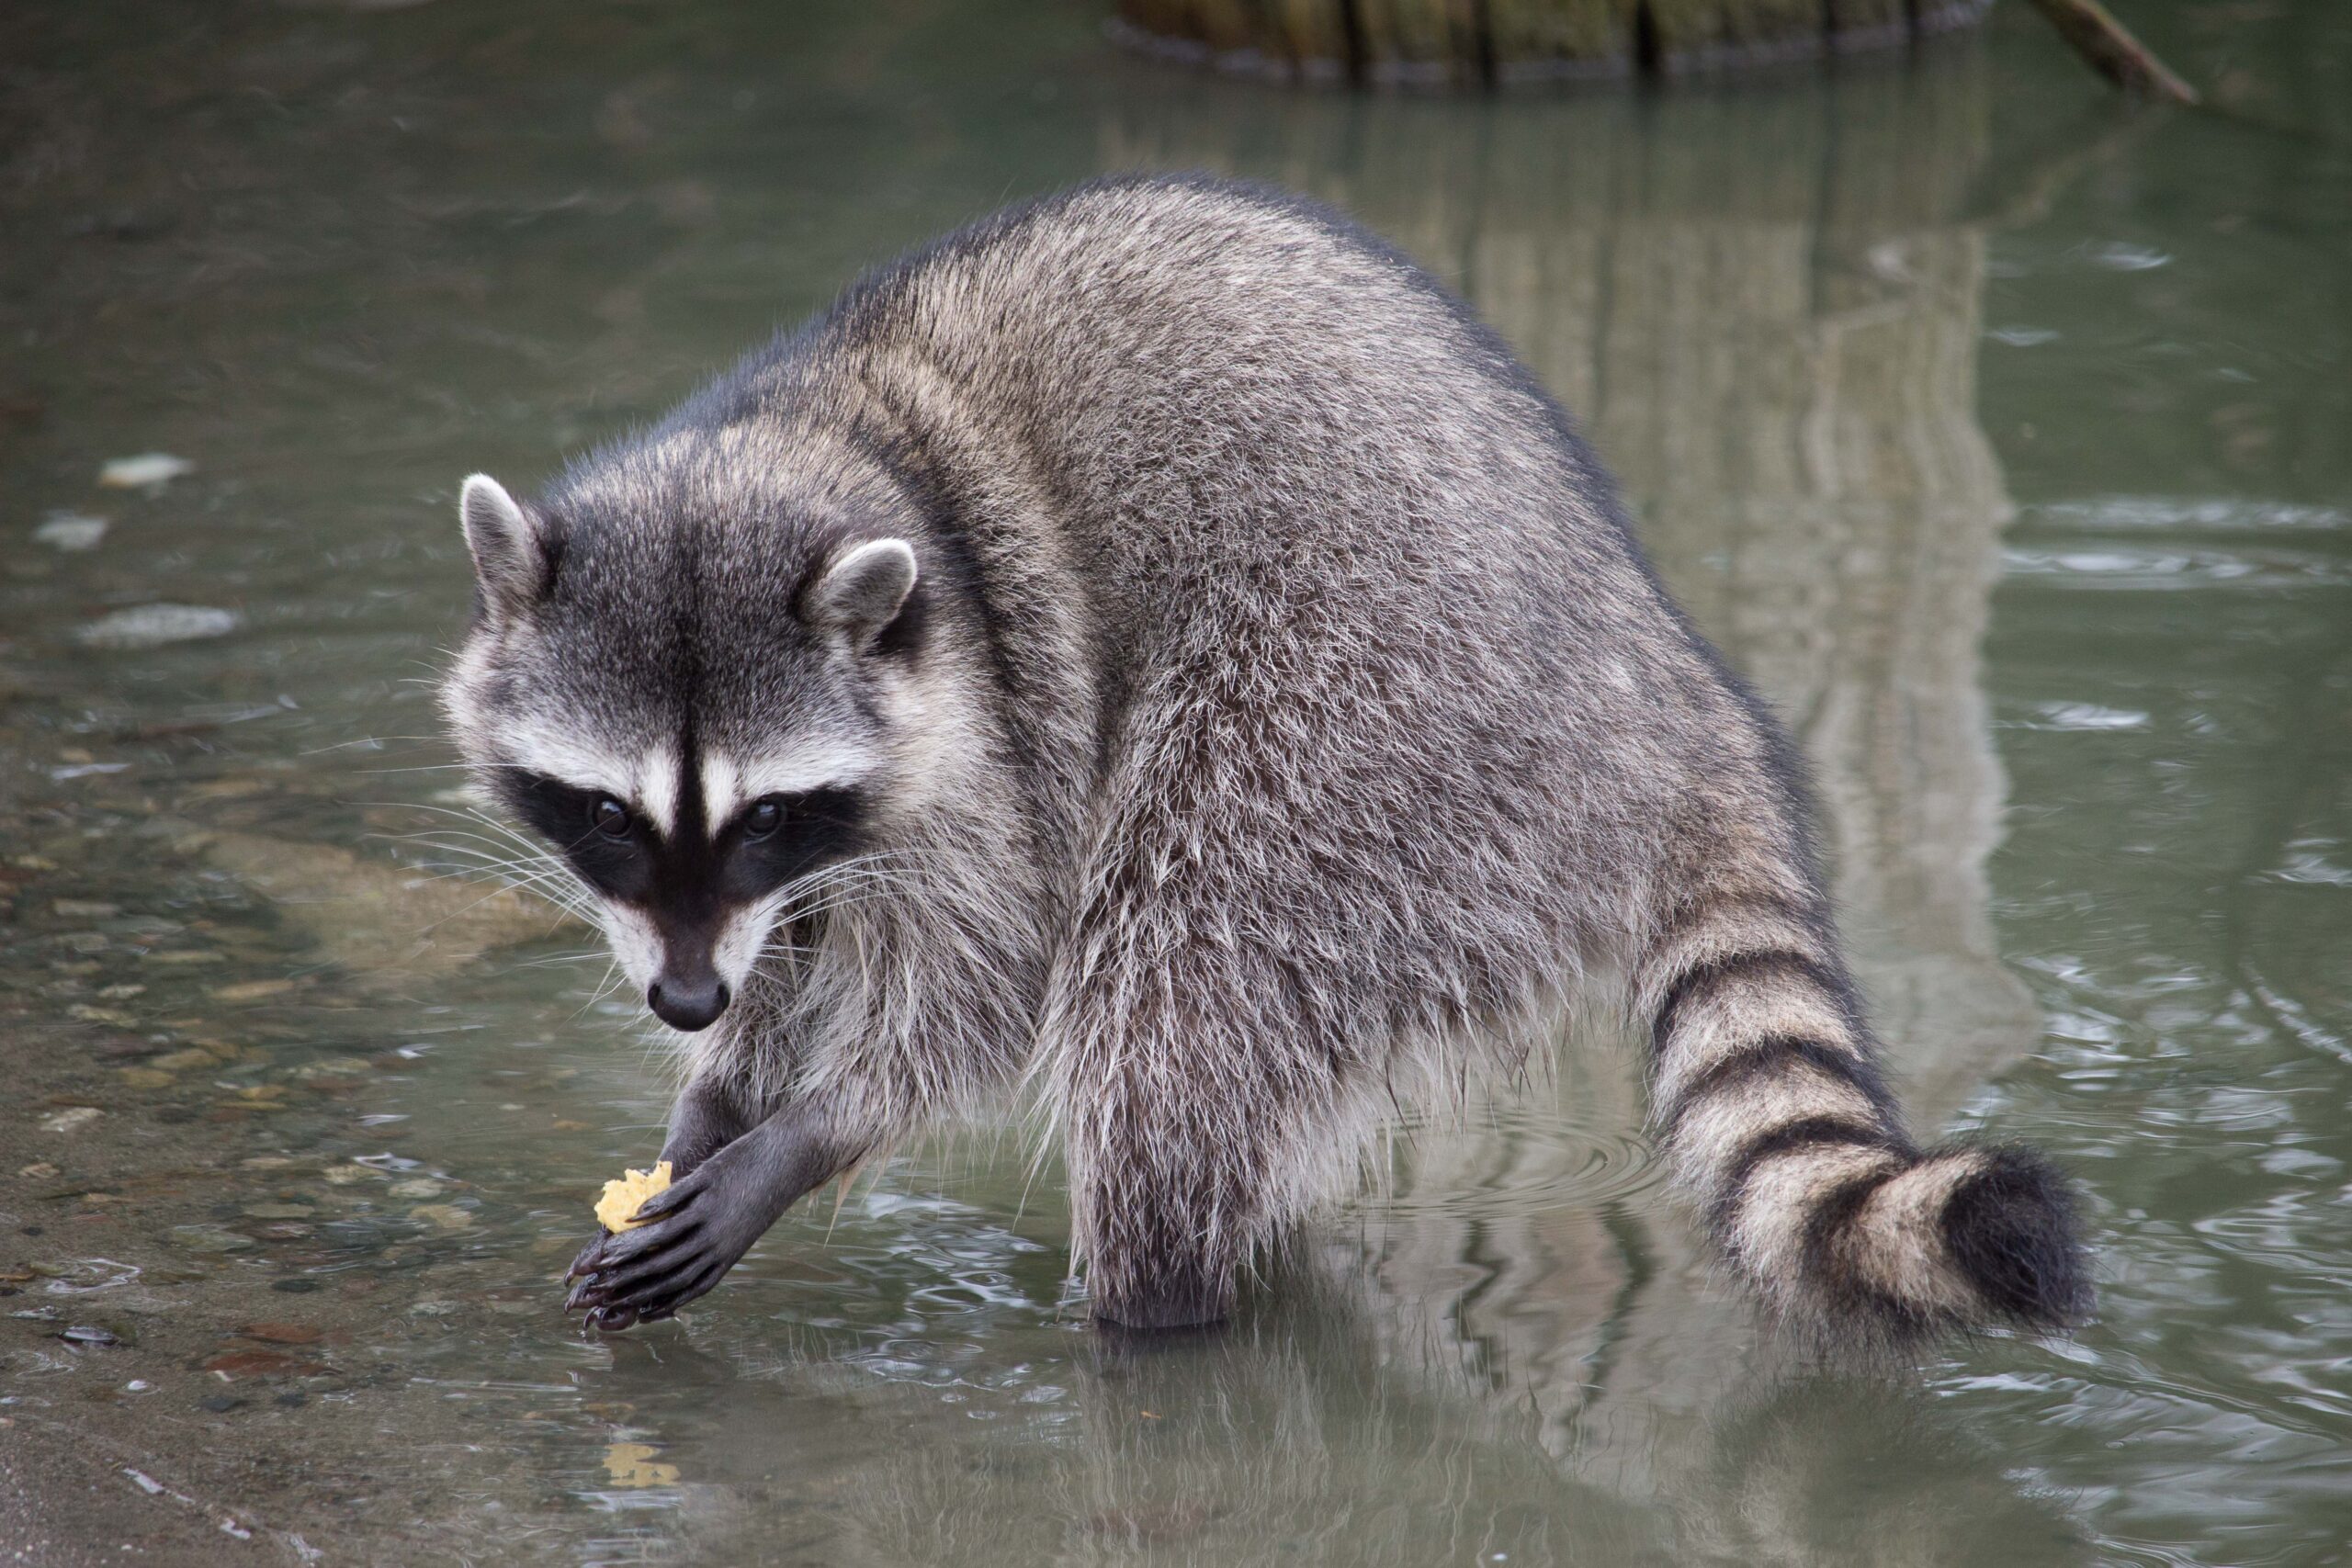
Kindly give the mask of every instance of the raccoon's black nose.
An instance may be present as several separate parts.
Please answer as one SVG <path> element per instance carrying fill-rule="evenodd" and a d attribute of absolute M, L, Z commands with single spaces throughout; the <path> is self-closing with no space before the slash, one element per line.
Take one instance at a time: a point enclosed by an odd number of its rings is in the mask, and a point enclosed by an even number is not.
<path fill-rule="evenodd" d="M 700 980 L 661 979 L 648 988 L 648 1003 L 653 1012 L 671 1027 L 691 1032 L 708 1027 L 725 1011 L 730 998 L 729 987 L 715 976 Z"/>

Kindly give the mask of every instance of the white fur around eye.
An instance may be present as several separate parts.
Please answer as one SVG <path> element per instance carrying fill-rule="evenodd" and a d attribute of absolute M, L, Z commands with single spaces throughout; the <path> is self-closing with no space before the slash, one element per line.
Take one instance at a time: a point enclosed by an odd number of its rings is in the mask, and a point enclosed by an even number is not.
<path fill-rule="evenodd" d="M 715 835 L 749 803 L 772 795 L 791 795 L 854 784 L 875 772 L 879 759 L 866 744 L 845 739 L 815 739 L 804 743 L 778 756 L 741 761 L 722 755 L 707 756 L 701 762 L 701 780 L 709 830 Z"/>
<path fill-rule="evenodd" d="M 639 761 L 615 755 L 583 737 L 565 733 L 545 724 L 526 721 L 510 727 L 500 735 L 500 748 L 514 767 L 582 789 L 628 799 L 637 794 L 633 781 Z"/>
<path fill-rule="evenodd" d="M 651 985 L 660 975 L 665 952 L 657 928 L 646 914 L 624 905 L 605 899 L 599 906 L 602 923 L 616 959 L 626 975 L 641 989 Z"/>
<path fill-rule="evenodd" d="M 664 838 L 672 837 L 676 827 L 682 782 L 682 765 L 673 749 L 664 745 L 650 749 L 639 764 L 634 777 L 634 801 Z"/>
<path fill-rule="evenodd" d="M 752 764 L 745 770 L 741 788 L 746 801 L 774 795 L 794 795 L 854 784 L 873 771 L 877 761 L 869 749 L 854 742 L 840 741 L 817 744 L 774 760 Z"/>

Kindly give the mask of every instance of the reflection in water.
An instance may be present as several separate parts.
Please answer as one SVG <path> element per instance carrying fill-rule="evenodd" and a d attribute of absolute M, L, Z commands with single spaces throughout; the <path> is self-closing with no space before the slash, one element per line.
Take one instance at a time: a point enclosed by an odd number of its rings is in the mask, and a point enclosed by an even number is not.
<path fill-rule="evenodd" d="M 1810 1379 L 1710 1400 L 1711 1417 L 1692 1423 L 1664 1495 L 1624 1469 L 1634 1451 L 1600 1423 L 1568 1453 L 1548 1453 L 1539 1390 L 1466 1378 L 1455 1345 L 1372 1322 L 1351 1280 L 1330 1296 L 1296 1291 L 1231 1333 L 1145 1344 L 1074 1332 L 1068 1359 L 941 1387 L 933 1378 L 846 1389 L 826 1358 L 800 1359 L 749 1381 L 739 1369 L 631 1346 L 594 1385 L 600 1402 L 691 1386 L 700 1410 L 691 1430 L 658 1451 L 677 1472 L 677 1529 L 691 1561 L 752 1561 L 780 1533 L 827 1561 L 862 1564 L 1193 1562 L 1243 1567 L 1310 1562 L 1398 1568 L 1448 1562 L 1615 1564 L 1646 1562 L 1966 1564 L 2077 1560 L 2080 1547 L 2061 1506 L 2017 1489 L 1995 1454 L 1942 1409 L 1883 1383 Z M 889 1434 L 934 1421 L 944 1399 L 964 1428 L 922 1445 L 896 1442 Z M 780 1378 L 798 1419 L 778 1424 L 778 1389 Z M 822 1514 L 805 1510 L 811 1495 L 836 1499 Z"/>
<path fill-rule="evenodd" d="M 1140 1344 L 1004 1315 L 964 1326 L 1029 1355 L 989 1354 L 935 1319 L 895 1365 L 846 1368 L 837 1345 L 768 1333 L 759 1348 L 692 1348 L 673 1338 L 622 1342 L 582 1390 L 614 1424 L 589 1487 L 612 1513 L 663 1509 L 665 1541 L 683 1561 L 989 1563 L 1180 1562 L 1210 1564 L 1490 1562 L 1980 1563 L 2075 1561 L 2080 1549 L 2061 1506 L 2016 1487 L 1997 1456 L 1945 1409 L 1883 1383 L 1811 1378 L 1713 1399 L 1664 1495 L 1623 1472 L 1629 1451 L 1600 1428 L 1568 1454 L 1548 1454 L 1532 1392 L 1466 1380 L 1451 1344 L 1409 1338 L 1368 1322 L 1358 1287 L 1343 1280 L 1333 1296 L 1296 1292 L 1230 1333 Z"/>

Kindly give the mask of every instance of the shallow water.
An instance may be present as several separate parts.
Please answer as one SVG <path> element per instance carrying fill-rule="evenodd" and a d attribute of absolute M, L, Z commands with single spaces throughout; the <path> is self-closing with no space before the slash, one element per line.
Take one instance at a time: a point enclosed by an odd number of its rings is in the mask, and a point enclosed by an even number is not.
<path fill-rule="evenodd" d="M 0 1542 L 24 1561 L 266 1561 L 965 1563 L 2340 1562 L 2352 1517 L 2352 455 L 2347 457 L 2352 18 L 2320 5 L 2137 6 L 2132 16 L 2227 111 L 2196 118 L 2121 113 L 2017 8 L 1922 58 L 1651 100 L 1608 95 L 1471 105 L 1300 97 L 1166 72 L 1109 51 L 1086 5 L 558 6 L 114 6 L 16 17 L 0 117 Z M 2083 1177 L 2100 1254 L 2101 1318 L 2070 1344 L 1984 1341 L 1889 1379 L 1794 1367 L 1706 1270 L 1640 1142 L 1633 1054 L 1611 1037 L 1566 1045 L 1542 1083 L 1401 1134 L 1380 1160 L 1385 1192 L 1320 1223 L 1227 1333 L 1147 1346 L 1106 1341 L 1067 1299 L 1064 1201 L 1012 1122 L 905 1153 L 868 1182 L 797 1211 L 688 1322 L 586 1340 L 556 1310 L 597 1182 L 659 1145 L 663 1070 L 581 931 L 447 871 L 473 841 L 424 683 L 466 609 L 454 485 L 475 468 L 526 483 L 588 439 L 650 414 L 864 265 L 1010 197 L 1137 164 L 1240 169 L 1340 200 L 1464 289 L 1586 421 L 1672 585 L 1788 715 L 1815 759 L 1863 975 L 1921 1123 L 2034 1138 Z M 100 488 L 107 460 L 160 451 L 194 467 L 156 485 Z"/>

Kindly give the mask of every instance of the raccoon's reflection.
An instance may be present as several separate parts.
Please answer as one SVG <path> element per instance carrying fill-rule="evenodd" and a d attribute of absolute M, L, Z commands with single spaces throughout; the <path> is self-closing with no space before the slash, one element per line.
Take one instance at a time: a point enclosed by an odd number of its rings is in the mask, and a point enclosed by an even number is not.
<path fill-rule="evenodd" d="M 1637 1461 L 1635 1450 L 1598 1434 L 1563 1464 L 1544 1460 L 1542 1392 L 1502 1364 L 1489 1364 L 1486 1396 L 1464 1399 L 1463 1371 L 1444 1334 L 1400 1341 L 1394 1300 L 1366 1314 L 1342 1297 L 1277 1304 L 1273 1314 L 1211 1347 L 1105 1351 L 1090 1382 L 1089 1438 L 1053 1474 L 1060 1505 L 1059 1549 L 1039 1540 L 1043 1561 L 1365 1564 L 1728 1562 L 1951 1564 L 2005 1561 L 2023 1544 L 2054 1548 L 2072 1539 L 2060 1513 L 2007 1484 L 1996 1460 L 1917 1401 L 1880 1387 L 1753 1381 L 1690 1412 L 1675 1441 Z M 924 1562 L 919 1532 L 891 1542 Z"/>
<path fill-rule="evenodd" d="M 1601 1271 L 1557 1280 L 1601 1329 L 1579 1348 L 1587 1384 L 1616 1391 L 1562 1422 L 1554 1401 L 1578 1399 L 1575 1359 L 1523 1363 L 1505 1346 L 1467 1362 L 1464 1326 L 1477 1292 L 1406 1299 L 1363 1279 L 1353 1248 L 1340 1246 L 1287 1269 L 1281 1288 L 1221 1332 L 1134 1340 L 1076 1330 L 1046 1345 L 1012 1323 L 987 1333 L 999 1351 L 960 1381 L 861 1379 L 821 1353 L 753 1364 L 637 1342 L 594 1391 L 657 1408 L 691 1383 L 694 1417 L 658 1456 L 680 1476 L 662 1513 L 639 1512 L 632 1560 L 724 1563 L 1175 1563 L 1423 1568 L 1430 1563 L 1849 1563 L 1908 1567 L 2085 1561 L 2062 1505 L 2012 1485 L 1998 1456 L 1916 1388 L 1743 1369 L 1738 1318 L 1679 1320 L 1680 1331 L 1715 1331 L 1719 1347 L 1680 1342 L 1709 1376 L 1642 1385 L 1659 1367 L 1611 1357 L 1611 1337 L 1641 1312 L 1642 1291 Z"/>
<path fill-rule="evenodd" d="M 1216 1333 L 1126 1342 L 1091 1331 L 1072 1337 L 1079 1353 L 1026 1386 L 966 1387 L 956 1409 L 977 1419 L 943 1441 L 939 1389 L 911 1382 L 845 1386 L 838 1366 L 812 1359 L 752 1378 L 669 1361 L 659 1378 L 704 1377 L 693 1438 L 661 1453 L 684 1477 L 662 1532 L 682 1559 L 700 1562 L 1293 1565 L 1745 1563 L 1949 1565 L 2076 1562 L 2082 1548 L 2059 1505 L 2012 1486 L 1999 1459 L 1920 1393 L 1882 1383 L 1748 1376 L 1688 1345 L 1727 1385 L 1686 1401 L 1665 1390 L 1657 1419 L 1630 1439 L 1621 1418 L 1658 1392 L 1636 1388 L 1560 1453 L 1547 1451 L 1548 1400 L 1573 1392 L 1498 1358 L 1469 1375 L 1453 1322 L 1461 1296 L 1406 1301 L 1317 1264 L 1247 1317 Z"/>

